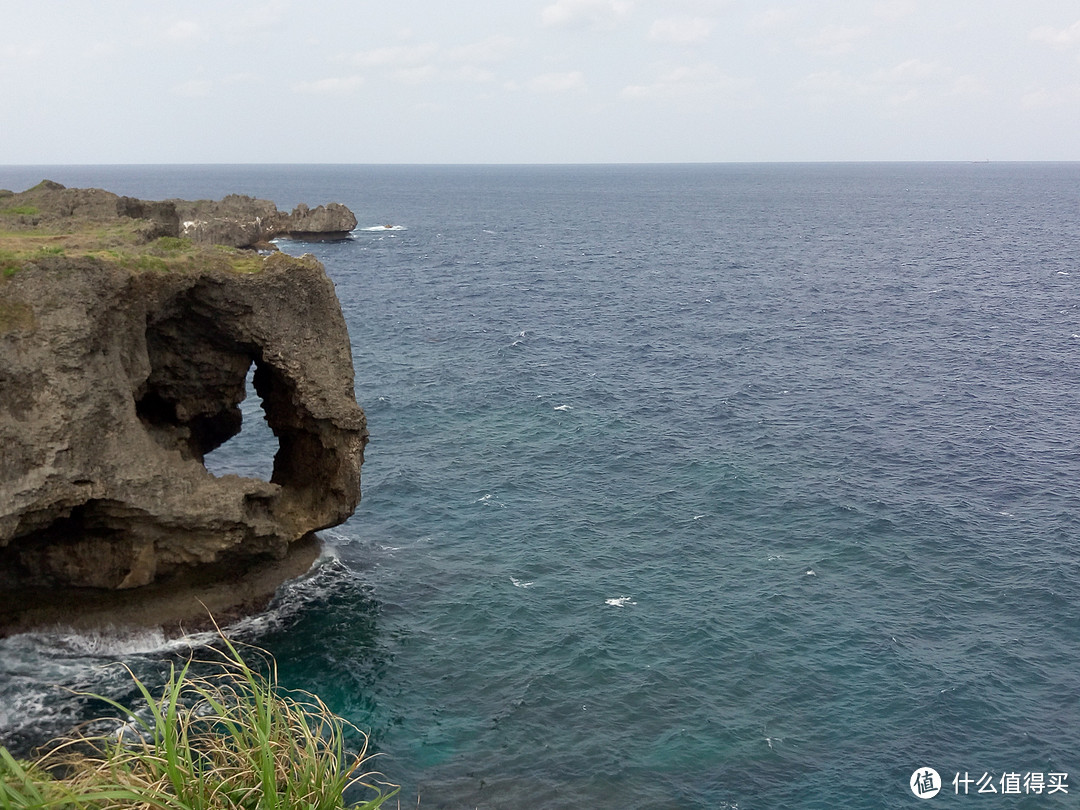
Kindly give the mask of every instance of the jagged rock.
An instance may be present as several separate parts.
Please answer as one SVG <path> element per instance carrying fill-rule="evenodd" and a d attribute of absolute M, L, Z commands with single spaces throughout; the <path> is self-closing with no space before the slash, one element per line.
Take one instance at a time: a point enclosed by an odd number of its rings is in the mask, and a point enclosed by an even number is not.
<path fill-rule="evenodd" d="M 10 193 L 4 196 L 15 197 L 15 203 L 37 212 L 6 219 L 5 225 L 26 228 L 46 226 L 60 226 L 68 230 L 85 226 L 90 223 L 113 222 L 119 217 L 145 220 L 140 231 L 145 240 L 165 236 L 178 236 L 180 231 L 179 219 L 173 202 L 152 202 L 122 196 L 97 188 L 84 189 L 68 188 L 51 180 L 44 180 L 32 188 L 16 195 Z"/>
<path fill-rule="evenodd" d="M 367 433 L 364 415 L 354 396 L 350 341 L 333 285 L 316 259 L 276 253 L 266 258 L 259 273 L 242 273 L 196 259 L 167 272 L 143 271 L 90 256 L 43 255 L 0 277 L 0 590 L 62 587 L 129 589 L 199 570 L 284 556 L 292 544 L 351 516 L 360 498 L 360 470 Z M 270 481 L 210 474 L 203 464 L 203 456 L 240 431 L 246 374 L 254 364 L 254 384 L 279 445 Z M 139 212 L 155 227 L 168 222 L 176 205 L 115 199 L 112 217 Z M 105 215 L 105 196 L 70 195 L 71 210 Z"/>
<path fill-rule="evenodd" d="M 227 245 L 237 247 L 251 247 L 281 236 L 297 239 L 310 240 L 343 239 L 358 224 L 355 215 L 345 206 L 339 203 L 332 203 L 311 209 L 302 203 L 290 214 L 279 211 L 274 203 L 244 195 L 230 195 L 219 201 L 202 200 L 193 202 L 175 200 L 170 202 L 174 203 L 182 222 L 183 235 L 198 243 Z"/>
<path fill-rule="evenodd" d="M 338 203 L 331 203 L 325 206 L 321 205 L 314 209 L 310 209 L 304 204 L 298 205 L 291 214 L 286 224 L 288 235 L 299 239 L 322 238 L 342 238 L 356 227 L 357 220 L 354 214 L 345 206 Z"/>

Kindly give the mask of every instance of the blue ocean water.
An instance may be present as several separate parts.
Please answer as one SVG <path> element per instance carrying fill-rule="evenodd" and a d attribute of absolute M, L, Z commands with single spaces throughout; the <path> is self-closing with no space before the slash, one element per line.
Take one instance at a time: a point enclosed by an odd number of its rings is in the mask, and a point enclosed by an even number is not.
<path fill-rule="evenodd" d="M 938 802 L 958 801 L 953 776 L 991 777 L 998 793 L 967 800 L 1020 807 L 1071 806 L 1080 790 L 1080 408 L 1080 164 L 783 164 L 771 165 L 468 167 L 0 167 L 0 186 L 21 189 L 45 178 L 155 199 L 251 193 L 287 206 L 335 200 L 349 204 L 361 221 L 349 242 L 281 247 L 318 255 L 336 285 L 352 337 L 358 394 L 371 428 L 361 507 L 348 523 L 324 535 L 328 552 L 307 578 L 284 588 L 272 610 L 234 630 L 277 655 L 284 684 L 313 691 L 371 735 L 386 777 L 404 786 L 402 804 L 433 808 L 894 808 L 918 803 L 908 784 L 915 769 L 936 768 L 945 784 Z M 119 657 L 152 677 L 184 642 L 79 637 L 57 631 L 0 641 L 0 739 L 24 741 L 78 718 L 80 709 L 48 684 L 122 690 L 123 674 L 102 664 Z M 213 456 L 211 469 L 266 475 L 275 446 L 252 398 L 243 433 Z M 1001 796 L 1010 774 L 1065 774 L 1069 792 Z"/>

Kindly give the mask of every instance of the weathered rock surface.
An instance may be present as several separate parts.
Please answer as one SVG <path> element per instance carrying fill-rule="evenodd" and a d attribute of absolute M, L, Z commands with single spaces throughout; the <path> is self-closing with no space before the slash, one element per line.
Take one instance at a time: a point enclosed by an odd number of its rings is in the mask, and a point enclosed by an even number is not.
<path fill-rule="evenodd" d="M 68 586 L 103 589 L 133 589 L 206 567 L 242 567 L 245 560 L 282 558 L 294 543 L 351 516 L 360 498 L 360 472 L 367 435 L 365 416 L 355 400 L 349 336 L 332 283 L 316 259 L 275 254 L 265 259 L 261 272 L 244 274 L 197 262 L 171 272 L 143 272 L 92 257 L 43 256 L 0 279 L 0 625 L 4 625 L 4 592 Z M 271 481 L 212 475 L 203 464 L 203 456 L 240 431 L 246 374 L 254 364 L 254 384 L 279 445 Z M 93 216 L 144 214 L 148 234 L 167 226 L 176 205 L 133 201 L 101 194 L 70 195 L 73 211 L 96 206 Z"/>
<path fill-rule="evenodd" d="M 345 239 L 357 224 L 356 217 L 347 207 L 338 203 L 332 203 L 311 209 L 301 203 L 290 213 L 280 212 L 272 202 L 241 195 L 230 195 L 219 201 L 204 200 L 193 202 L 173 200 L 181 220 L 181 234 L 198 243 L 227 245 L 237 247 L 250 247 L 280 237 L 308 240 Z"/>

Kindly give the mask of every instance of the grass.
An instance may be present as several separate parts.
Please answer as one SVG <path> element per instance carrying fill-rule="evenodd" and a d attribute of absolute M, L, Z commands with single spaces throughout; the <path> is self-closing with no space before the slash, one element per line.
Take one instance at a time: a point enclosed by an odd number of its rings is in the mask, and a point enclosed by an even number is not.
<path fill-rule="evenodd" d="M 304 810 L 375 810 L 396 793 L 398 788 L 377 781 L 378 775 L 367 771 L 366 743 L 358 755 L 345 752 L 345 731 L 355 728 L 333 713 L 313 694 L 280 690 L 272 658 L 265 676 L 246 663 L 233 643 L 225 638 L 213 675 L 197 676 L 191 672 L 192 661 L 172 670 L 157 697 L 132 674 L 145 705 L 136 711 L 108 698 L 92 695 L 129 719 L 121 731 L 95 735 L 78 734 L 53 743 L 33 762 L 21 762 L 0 746 L 0 810 Z M 368 796 L 359 804 L 346 805 L 345 793 L 357 787 Z"/>
<path fill-rule="evenodd" d="M 220 246 L 200 246 L 185 238 L 161 237 L 145 244 L 138 232 L 139 223 L 135 220 L 123 220 L 107 227 L 96 226 L 92 229 L 67 230 L 44 227 L 27 230 L 0 230 L 0 272 L 6 278 L 12 276 L 27 264 L 54 256 L 65 256 L 70 258 L 89 257 L 133 271 L 158 271 L 162 272 L 209 267 L 245 274 L 257 273 L 263 269 L 263 257 L 254 251 Z"/>
<path fill-rule="evenodd" d="M 32 216 L 40 213 L 40 209 L 32 205 L 21 205 L 17 206 L 13 206 L 0 210 L 0 214 L 7 215 L 21 215 Z"/>

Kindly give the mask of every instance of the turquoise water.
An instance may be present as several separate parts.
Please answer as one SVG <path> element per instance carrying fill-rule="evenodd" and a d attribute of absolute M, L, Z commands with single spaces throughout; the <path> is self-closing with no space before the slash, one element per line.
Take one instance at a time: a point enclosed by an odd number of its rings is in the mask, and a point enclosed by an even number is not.
<path fill-rule="evenodd" d="M 286 684 L 312 690 L 373 736 L 385 775 L 405 786 L 403 805 L 437 808 L 876 808 L 918 805 L 907 783 L 915 768 L 936 767 L 946 784 L 937 802 L 956 802 L 953 775 L 1066 774 L 1070 792 L 968 798 L 1023 807 L 1066 806 L 1080 789 L 1078 524 L 1080 298 L 1080 166 L 1073 164 L 906 164 L 623 167 L 85 167 L 0 170 L 0 186 L 23 188 L 44 177 L 151 198 L 217 197 L 236 190 L 274 199 L 281 207 L 339 199 L 355 210 L 361 224 L 348 243 L 281 246 L 318 255 L 336 284 L 353 340 L 358 395 L 371 430 L 360 510 L 325 538 L 328 553 L 308 578 L 283 589 L 275 608 L 235 631 L 276 653 Z M 94 640 L 59 633 L 0 641 L 0 735 L 24 741 L 79 714 L 42 686 L 47 681 L 122 688 L 99 664 L 118 655 L 151 674 L 183 648 L 154 639 Z M 213 456 L 214 469 L 261 474 L 276 447 L 250 400 L 243 433 Z"/>

